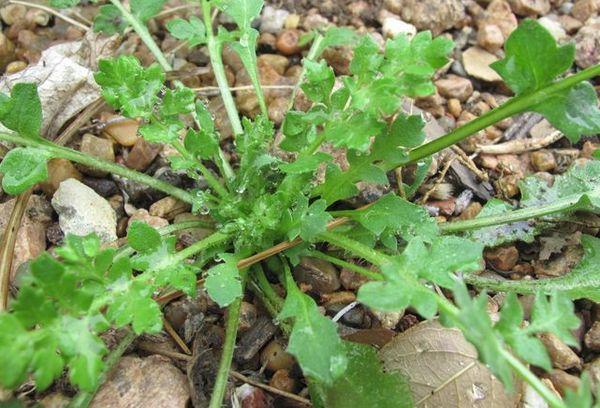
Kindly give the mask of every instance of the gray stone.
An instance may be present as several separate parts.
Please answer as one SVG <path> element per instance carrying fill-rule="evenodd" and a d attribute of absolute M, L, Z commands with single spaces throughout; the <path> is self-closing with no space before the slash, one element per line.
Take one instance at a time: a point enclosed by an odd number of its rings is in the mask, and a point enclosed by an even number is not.
<path fill-rule="evenodd" d="M 110 242 L 117 239 L 116 232 L 116 215 L 114 211 L 107 201 L 87 186 L 75 179 L 67 179 L 61 183 L 52 200 L 52 205 L 59 216 L 59 223 L 62 230 L 65 234 L 72 234 L 81 236 L 96 232 L 102 242 Z"/>

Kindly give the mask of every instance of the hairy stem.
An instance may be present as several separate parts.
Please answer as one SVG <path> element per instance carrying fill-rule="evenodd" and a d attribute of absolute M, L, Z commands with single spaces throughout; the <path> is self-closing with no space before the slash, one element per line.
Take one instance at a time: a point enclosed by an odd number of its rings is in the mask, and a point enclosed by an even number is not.
<path fill-rule="evenodd" d="M 173 264 L 176 264 L 182 262 L 200 252 L 206 249 L 222 243 L 224 243 L 231 239 L 231 236 L 218 232 L 216 232 L 211 235 L 201 240 L 196 242 L 188 247 L 178 252 L 173 256 L 172 260 Z"/>
<path fill-rule="evenodd" d="M 119 0 L 110 0 L 111 3 L 118 9 L 140 38 L 148 48 L 162 68 L 166 71 L 171 71 L 172 67 L 152 37 L 146 26 L 134 16 L 131 13 Z"/>
<path fill-rule="evenodd" d="M 373 280 L 382 280 L 383 278 L 380 273 L 375 272 L 368 269 L 347 261 L 338 258 L 327 254 L 320 251 L 314 250 L 316 251 L 311 251 L 308 255 L 312 257 L 322 259 L 332 263 L 343 268 L 346 268 L 366 277 Z"/>
<path fill-rule="evenodd" d="M 106 379 L 107 375 L 118 362 L 126 350 L 132 343 L 136 339 L 136 334 L 129 330 L 123 338 L 114 349 L 110 352 L 105 360 L 105 368 L 95 387 L 92 391 L 82 391 L 78 393 L 68 405 L 69 408 L 81 408 L 88 407 L 100 387 Z"/>
<path fill-rule="evenodd" d="M 229 307 L 227 313 L 227 319 L 225 329 L 225 338 L 221 357 L 209 406 L 209 408 L 221 408 L 226 389 L 227 381 L 233 356 L 238 328 L 238 321 L 240 316 L 242 299 L 240 298 L 233 302 Z"/>
<path fill-rule="evenodd" d="M 211 10 L 211 6 L 209 0 L 201 0 L 204 22 L 206 29 L 208 50 L 214 76 L 215 76 L 226 111 L 233 130 L 234 135 L 239 135 L 243 133 L 243 130 L 237 109 L 230 90 L 225 73 L 224 67 L 221 54 L 222 46 L 220 42 L 214 35 L 212 27 Z"/>
<path fill-rule="evenodd" d="M 547 87 L 529 94 L 517 96 L 499 107 L 488 112 L 474 120 L 437 139 L 416 148 L 410 151 L 406 162 L 402 164 L 403 166 L 417 162 L 461 141 L 466 138 L 513 115 L 524 112 L 533 107 L 546 100 L 554 94 L 565 90 L 579 83 L 594 77 L 600 75 L 600 64 L 586 69 L 578 73 L 556 82 Z M 392 170 L 392 167 L 385 170 Z"/>
<path fill-rule="evenodd" d="M 389 257 L 388 256 L 365 245 L 341 234 L 330 231 L 319 234 L 320 239 L 339 247 L 375 265 L 379 266 L 389 261 Z"/>
<path fill-rule="evenodd" d="M 101 170 L 127 178 L 133 181 L 141 183 L 172 196 L 182 201 L 192 204 L 194 200 L 193 194 L 145 174 L 132 170 L 120 165 L 90 156 L 69 148 L 59 146 L 42 139 L 32 139 L 23 137 L 15 133 L 3 133 L 0 133 L 0 140 L 24 146 L 42 149 L 50 153 L 55 158 L 63 158 L 90 167 Z"/>
<path fill-rule="evenodd" d="M 537 207 L 519 209 L 499 214 L 493 215 L 461 221 L 457 221 L 439 224 L 439 226 L 443 233 L 452 233 L 511 223 L 511 222 L 524 221 L 565 211 L 575 209 L 581 198 L 579 195 L 574 197 L 561 200 L 545 205 Z"/>

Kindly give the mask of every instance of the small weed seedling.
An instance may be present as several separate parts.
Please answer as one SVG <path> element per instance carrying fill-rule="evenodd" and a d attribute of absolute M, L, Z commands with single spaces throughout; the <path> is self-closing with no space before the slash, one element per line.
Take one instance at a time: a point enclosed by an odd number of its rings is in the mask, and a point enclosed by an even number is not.
<path fill-rule="evenodd" d="M 528 364 L 550 371 L 550 359 L 537 334 L 551 332 L 570 345 L 577 344 L 571 332 L 578 324 L 572 301 L 583 297 L 600 303 L 600 239 L 583 236 L 585 254 L 580 264 L 563 277 L 536 281 L 497 281 L 478 277 L 484 247 L 537 235 L 546 223 L 577 212 L 600 212 L 600 163 L 591 160 L 558 177 L 552 188 L 534 177 L 524 181 L 520 208 L 492 199 L 476 219 L 440 224 L 409 200 L 421 181 L 403 187 L 404 196 L 390 193 L 366 207 L 344 211 L 342 202 L 358 194 L 357 182 L 388 184 L 388 171 L 414 164 L 426 169 L 430 156 L 501 120 L 530 110 L 541 114 L 573 142 L 600 131 L 600 112 L 594 87 L 586 81 L 600 74 L 600 65 L 561 78 L 573 64 L 574 45 L 558 46 L 552 36 L 535 21 L 527 20 L 507 39 L 505 58 L 492 65 L 515 94 L 507 103 L 438 139 L 425 143 L 422 118 L 403 111 L 404 99 L 433 94 L 432 75 L 447 63 L 452 41 L 423 32 L 411 39 L 401 36 L 387 41 L 383 50 L 370 36 L 357 37 L 349 30 L 339 28 L 311 35 L 312 45 L 304 61 L 300 87 L 313 104 L 307 111 L 289 110 L 282 125 L 283 141 L 274 147 L 275 127 L 269 119 L 257 69 L 256 44 L 258 33 L 250 23 L 261 14 L 262 0 L 201 0 L 201 18 L 173 19 L 166 25 L 173 36 L 192 46 L 206 46 L 234 135 L 238 161 L 226 161 L 211 114 L 190 88 L 164 78 L 171 67 L 143 23 L 159 12 L 165 0 L 131 0 L 129 8 L 114 0 L 100 8 L 95 28 L 113 34 L 132 26 L 159 63 L 146 68 L 130 55 L 101 61 L 95 78 L 107 102 L 124 116 L 143 120 L 139 133 L 148 141 L 171 145 L 179 154 L 170 157 L 170 165 L 209 187 L 186 191 L 143 174 L 51 143 L 40 137 L 41 107 L 35 84 L 15 84 L 10 95 L 0 95 L 1 140 L 18 146 L 9 151 L 0 165 L 4 192 L 19 194 L 47 177 L 47 160 L 59 157 L 135 180 L 192 205 L 194 211 L 210 216 L 211 222 L 188 222 L 157 230 L 139 222 L 130 226 L 125 247 L 105 250 L 96 236 L 67 236 L 55 257 L 45 254 L 32 261 L 19 284 L 19 293 L 0 317 L 0 384 L 13 389 L 32 376 L 38 389 L 43 391 L 68 368 L 70 381 L 81 390 L 72 405 L 88 404 L 106 372 L 136 335 L 161 331 L 164 290 L 177 290 L 194 297 L 200 277 L 209 296 L 227 311 L 226 334 L 210 407 L 221 407 L 233 353 L 241 302 L 246 290 L 255 292 L 289 337 L 288 351 L 295 356 L 306 377 L 314 406 L 336 406 L 339 396 L 359 390 L 378 406 L 411 406 L 402 377 L 382 371 L 373 349 L 341 340 L 335 323 L 320 313 L 314 300 L 298 288 L 289 269 L 304 255 L 323 258 L 370 278 L 358 291 L 358 301 L 374 310 L 396 312 L 411 307 L 428 320 L 438 315 L 444 325 L 459 328 L 478 351 L 479 357 L 510 392 L 515 374 L 536 390 L 552 407 L 589 407 L 592 399 L 587 380 L 579 391 L 560 399 L 528 369 Z M 227 44 L 238 54 L 251 80 L 261 113 L 254 120 L 240 119 L 227 83 L 220 51 Z M 349 74 L 337 82 L 332 69 L 318 57 L 325 48 L 342 44 L 355 46 Z M 472 298 L 465 285 L 509 292 L 495 324 L 486 313 L 486 294 Z M 176 252 L 174 231 L 202 225 L 215 233 Z M 111 353 L 99 336 L 111 327 L 128 329 L 124 341 Z M 516 295 L 522 293 L 536 293 L 529 324 L 522 325 L 524 313 Z M 228 15 L 237 28 L 213 30 L 212 16 L 215 9 Z M 345 149 L 348 167 L 341 167 L 321 148 L 326 145 Z M 272 270 L 286 290 L 285 300 L 277 294 L 261 268 Z M 343 259 L 363 259 L 375 267 L 367 270 Z M 56 7 L 70 7 L 79 0 L 55 0 Z M 286 161 L 272 152 L 282 148 L 294 160 Z M 453 303 L 441 294 L 440 287 L 453 294 Z M 324 242 L 337 251 L 322 252 Z M 345 407 L 353 406 L 352 398 L 345 398 Z"/>

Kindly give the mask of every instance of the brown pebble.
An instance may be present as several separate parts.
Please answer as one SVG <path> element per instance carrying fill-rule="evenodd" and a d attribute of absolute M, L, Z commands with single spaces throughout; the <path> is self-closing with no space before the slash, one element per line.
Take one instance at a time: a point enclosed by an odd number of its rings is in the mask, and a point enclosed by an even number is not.
<path fill-rule="evenodd" d="M 519 258 L 519 253 L 516 247 L 511 245 L 512 246 L 503 246 L 494 248 L 490 248 L 485 250 L 484 255 L 485 259 L 490 266 L 495 269 L 502 271 L 510 271 L 516 264 Z"/>
<path fill-rule="evenodd" d="M 100 120 L 106 122 L 114 121 L 104 128 L 103 135 L 113 140 L 117 143 L 123 146 L 129 147 L 135 144 L 139 137 L 137 134 L 139 126 L 139 124 L 136 120 L 130 119 L 121 119 L 118 115 L 106 114 L 102 114 Z"/>
<path fill-rule="evenodd" d="M 554 369 L 553 371 L 544 375 L 544 377 L 550 380 L 558 392 L 564 397 L 566 390 L 570 390 L 575 391 L 579 388 L 581 382 L 579 378 L 573 375 L 569 374 L 562 370 L 558 369 Z"/>
<path fill-rule="evenodd" d="M 109 140 L 97 137 L 91 134 L 85 134 L 82 138 L 80 149 L 81 152 L 87 155 L 93 156 L 102 160 L 110 162 L 114 162 L 115 160 L 113 145 Z M 81 171 L 89 175 L 96 177 L 105 177 L 109 172 L 85 166 L 80 166 Z"/>
<path fill-rule="evenodd" d="M 448 112 L 456 118 L 458 118 L 462 112 L 462 108 L 460 100 L 456 98 L 452 98 L 448 100 L 447 104 Z"/>
<path fill-rule="evenodd" d="M 74 178 L 78 180 L 82 180 L 82 176 L 80 173 L 70 161 L 62 158 L 55 158 L 48 161 L 47 167 L 48 169 L 48 178 L 39 185 L 48 197 L 52 197 L 58 188 L 61 182 L 70 178 Z"/>
<path fill-rule="evenodd" d="M 140 171 L 144 171 L 154 160 L 160 151 L 161 147 L 158 145 L 149 143 L 144 138 L 138 138 L 138 139 L 133 147 L 130 151 L 125 162 L 127 167 Z"/>
<path fill-rule="evenodd" d="M 295 380 L 289 376 L 289 371 L 285 369 L 280 369 L 275 372 L 269 383 L 270 386 L 283 391 L 291 393 L 295 391 L 296 385 Z"/>
<path fill-rule="evenodd" d="M 277 340 L 273 340 L 265 346 L 261 352 L 260 357 L 261 364 L 271 371 L 284 370 L 291 370 L 295 363 L 294 357 L 285 351 L 281 343 Z"/>
<path fill-rule="evenodd" d="M 8 64 L 6 68 L 5 73 L 8 75 L 16 73 L 21 71 L 27 68 L 27 63 L 23 61 L 13 61 Z"/>
<path fill-rule="evenodd" d="M 436 81 L 435 84 L 440 95 L 447 98 L 455 98 L 462 102 L 466 101 L 473 93 L 473 86 L 470 80 L 456 75 L 451 74 L 444 78 Z"/>
<path fill-rule="evenodd" d="M 587 348 L 594 351 L 600 351 L 600 321 L 596 321 L 588 331 L 585 335 L 584 341 Z"/>
<path fill-rule="evenodd" d="M 581 363 L 580 359 L 575 352 L 558 337 L 552 333 L 543 333 L 538 336 L 546 348 L 552 362 L 553 367 L 564 370 L 581 367 Z"/>
<path fill-rule="evenodd" d="M 530 156 L 532 165 L 537 171 L 546 172 L 552 171 L 556 168 L 557 164 L 556 159 L 553 153 L 547 150 L 540 150 L 532 152 Z"/>
<path fill-rule="evenodd" d="M 290 56 L 298 53 L 302 50 L 299 44 L 300 35 L 299 30 L 289 29 L 280 32 L 277 36 L 276 43 L 276 49 L 284 55 Z"/>

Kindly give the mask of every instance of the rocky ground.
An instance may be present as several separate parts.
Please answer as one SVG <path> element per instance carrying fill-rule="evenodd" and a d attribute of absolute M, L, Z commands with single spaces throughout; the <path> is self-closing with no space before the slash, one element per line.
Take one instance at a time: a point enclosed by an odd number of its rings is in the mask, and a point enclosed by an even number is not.
<path fill-rule="evenodd" d="M 502 104 L 511 94 L 488 65 L 502 57 L 504 41 L 522 18 L 536 18 L 561 42 L 575 42 L 577 70 L 600 62 L 600 0 L 359 0 L 274 0 L 265 8 L 260 22 L 259 63 L 262 84 L 279 87 L 267 91 L 270 118 L 280 125 L 300 71 L 300 61 L 305 48 L 298 44 L 301 34 L 330 25 L 351 26 L 383 43 L 386 38 L 423 29 L 452 38 L 456 44 L 452 62 L 436 77 L 437 94 L 414 102 L 429 117 L 428 138 L 434 138 Z M 576 160 L 587 160 L 598 145 L 598 138 L 588 138 L 576 146 L 556 134 L 550 125 L 537 114 L 528 114 L 504 121 L 468 139 L 457 148 L 439 155 L 416 199 L 441 220 L 474 218 L 492 196 L 516 203 L 520 197 L 518 182 L 528 175 L 537 174 L 550 182 Z M 26 206 L 14 249 L 13 273 L 17 276 L 22 263 L 59 244 L 67 232 L 97 232 L 106 243 L 124 237 L 131 222 L 138 219 L 157 227 L 196 218 L 187 205 L 144 186 L 60 159 L 53 159 L 49 165 L 49 180 L 34 191 Z M 175 300 L 165 308 L 166 321 L 184 342 L 178 345 L 168 333 L 139 339 L 97 395 L 94 407 L 157 406 L 165 407 L 204 406 L 209 396 L 223 336 L 223 311 L 202 294 L 198 299 Z M 95 68 L 97 56 L 130 52 L 149 65 L 153 57 L 135 35 L 109 41 L 83 31 L 97 11 L 97 5 L 86 4 L 64 13 L 79 22 L 79 26 L 33 6 L 10 1 L 1 8 L 0 67 L 5 72 L 0 87 L 5 87 L 33 67 L 63 69 L 65 57 L 76 66 L 67 74 L 86 83 L 89 71 Z M 297 364 L 285 351 L 285 340 L 259 302 L 249 297 L 244 303 L 231 386 L 233 391 L 232 404 L 249 408 L 303 406 L 308 392 Z M 119 117 L 104 105 L 85 99 L 76 101 L 84 112 L 69 126 L 76 114 L 60 115 L 74 103 L 69 89 L 51 100 L 53 117 L 45 123 L 49 136 L 66 135 L 61 141 L 86 153 L 136 169 L 179 186 L 192 187 L 191 180 L 167 167 L 168 148 L 150 144 L 137 135 L 138 122 Z M 487 273 L 511 280 L 565 275 L 581 256 L 579 238 L 582 232 L 597 234 L 600 218 L 589 218 L 587 225 L 562 226 L 529 244 L 519 243 L 486 251 Z M 576 351 L 551 335 L 543 338 L 555 368 L 544 380 L 559 393 L 578 384 L 580 374 L 587 369 L 597 381 L 600 377 L 600 308 L 588 302 L 578 302 L 578 312 L 584 322 L 577 334 L 581 347 Z M 220 127 L 224 147 L 231 143 L 231 132 L 208 65 L 208 57 L 201 49 L 189 50 L 166 32 L 165 24 L 170 18 L 198 12 L 190 5 L 173 13 L 166 12 L 150 21 L 150 30 L 174 62 L 177 77 L 206 97 Z M 305 258 L 294 272 L 296 279 L 319 303 L 330 317 L 354 301 L 362 277 L 321 260 Z M 358 305 L 344 314 L 339 321 L 340 330 L 347 338 L 380 346 L 421 320 L 409 311 L 404 314 L 377 314 Z M 63 407 L 75 391 L 62 381 L 49 391 L 39 395 L 27 384 L 16 393 L 25 401 L 39 401 L 46 407 Z M 232 50 L 224 50 L 230 86 L 245 86 L 251 82 Z M 352 50 L 341 47 L 326 51 L 324 56 L 339 75 L 347 74 Z M 253 116 L 259 111 L 256 97 L 249 91 L 237 91 L 235 99 L 242 114 Z M 6 229 L 18 199 L 2 194 L 0 229 Z M 207 231 L 198 229 L 179 233 L 178 246 L 183 247 L 205 236 Z M 506 401 L 494 406 L 546 406 L 525 390 L 524 402 Z M 88 52 L 56 50 L 55 45 L 81 40 Z M 368 203 L 385 192 L 365 185 L 360 198 Z M 490 297 L 490 311 L 497 311 L 502 295 Z M 307 104 L 300 94 L 295 106 L 301 109 Z M 107 341 L 113 345 L 120 334 L 112 332 Z M 182 5 L 179 1 L 170 1 L 166 10 Z M 52 52 L 62 56 L 56 64 Z"/>

